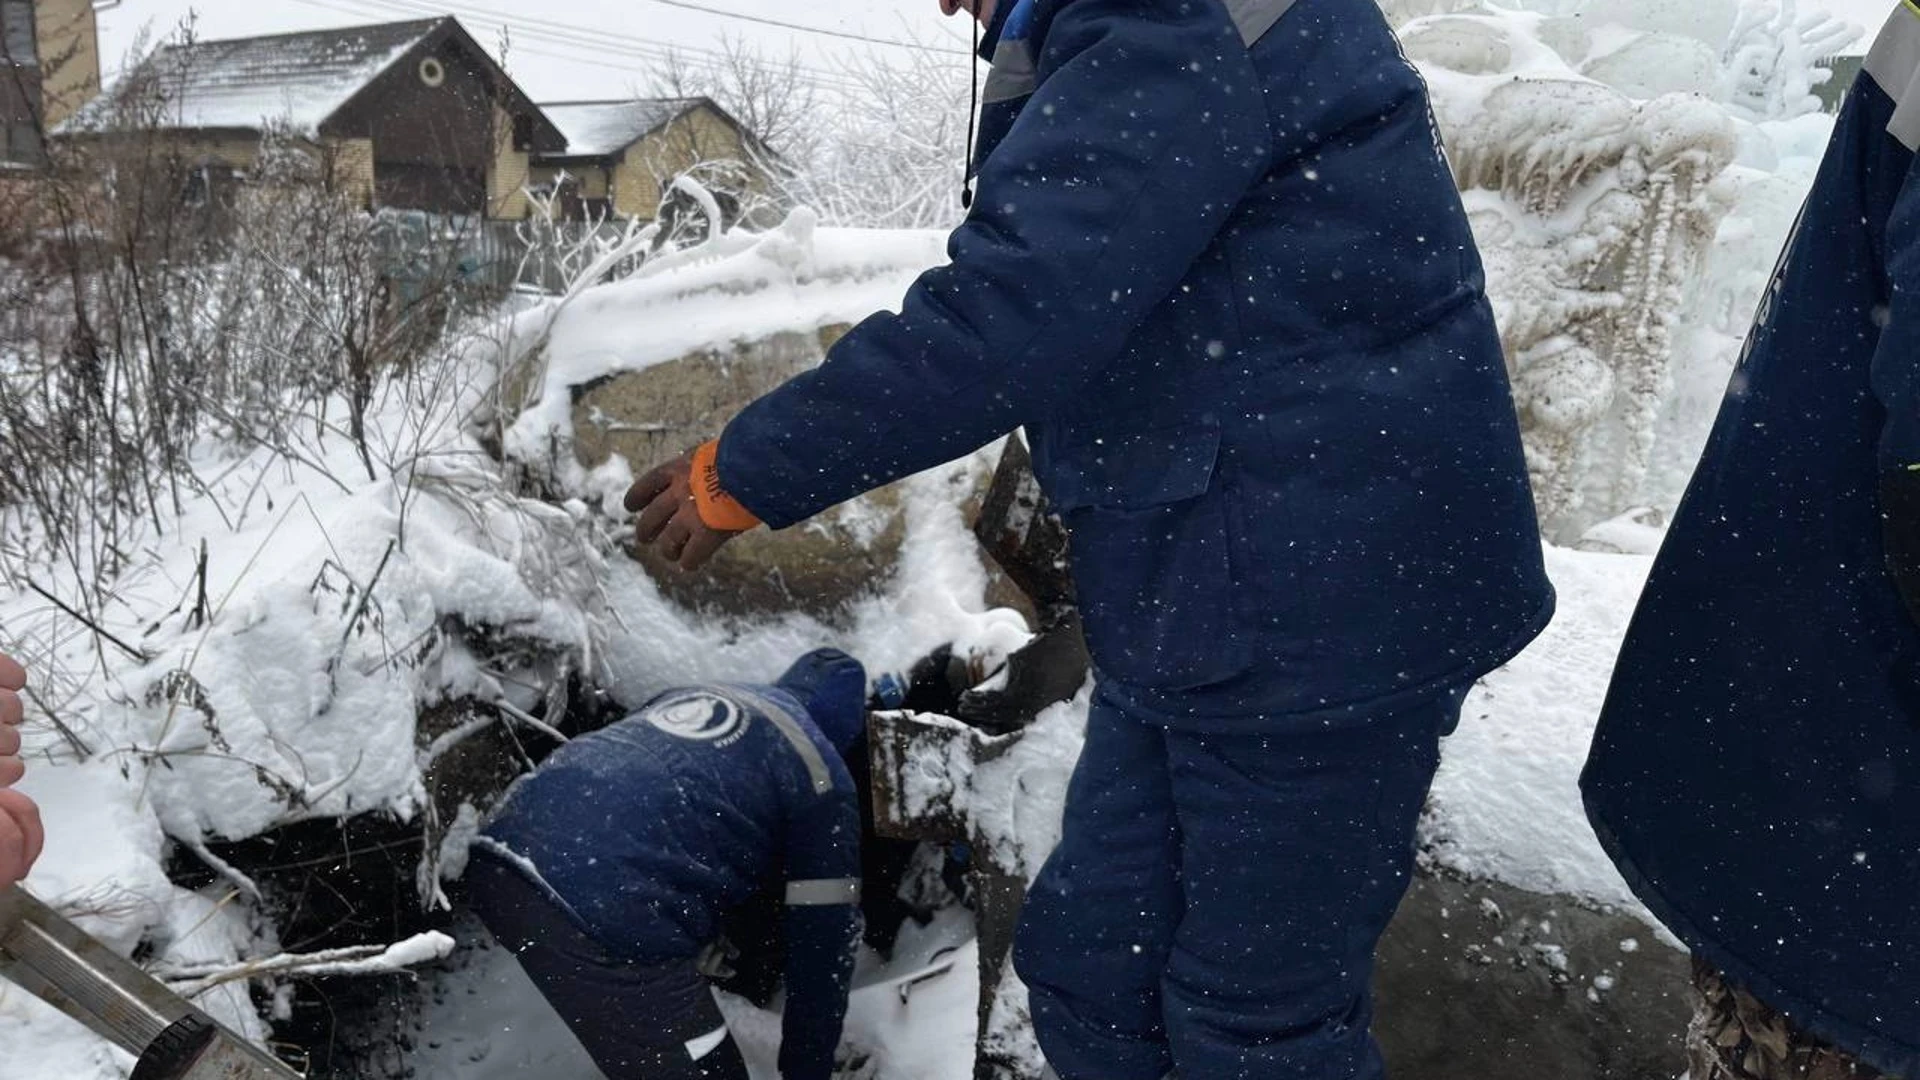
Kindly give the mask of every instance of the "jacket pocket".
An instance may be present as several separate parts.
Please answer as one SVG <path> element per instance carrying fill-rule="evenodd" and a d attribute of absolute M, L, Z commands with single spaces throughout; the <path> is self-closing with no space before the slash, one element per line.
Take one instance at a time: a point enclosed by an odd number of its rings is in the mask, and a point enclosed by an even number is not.
<path fill-rule="evenodd" d="M 1224 680 L 1245 670 L 1253 652 L 1236 609 L 1226 498 L 1216 479 L 1221 434 L 1215 425 L 1198 425 L 1178 429 L 1110 437 L 1052 453 L 1044 483 L 1070 530 L 1072 568 L 1090 651 L 1100 676 L 1133 687 L 1161 690 L 1196 687 Z"/>

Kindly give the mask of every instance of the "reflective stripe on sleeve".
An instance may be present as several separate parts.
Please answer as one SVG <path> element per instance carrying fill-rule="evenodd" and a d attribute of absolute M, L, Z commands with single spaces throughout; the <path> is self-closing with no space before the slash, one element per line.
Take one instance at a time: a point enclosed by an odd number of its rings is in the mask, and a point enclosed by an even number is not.
<path fill-rule="evenodd" d="M 797 720 L 778 702 L 740 687 L 730 687 L 729 692 L 755 706 L 784 736 L 801 759 L 808 773 L 815 794 L 825 794 L 835 790 L 832 775 L 824 757 Z"/>
<path fill-rule="evenodd" d="M 856 903 L 860 900 L 861 884 L 859 879 L 844 878 L 840 879 L 810 879 L 789 881 L 786 886 L 785 903 L 789 906 L 820 906 L 843 905 Z"/>
<path fill-rule="evenodd" d="M 728 1040 L 729 1030 L 725 1025 L 711 1032 L 686 1041 L 684 1045 L 690 1059 L 697 1062 L 709 1056 Z"/>

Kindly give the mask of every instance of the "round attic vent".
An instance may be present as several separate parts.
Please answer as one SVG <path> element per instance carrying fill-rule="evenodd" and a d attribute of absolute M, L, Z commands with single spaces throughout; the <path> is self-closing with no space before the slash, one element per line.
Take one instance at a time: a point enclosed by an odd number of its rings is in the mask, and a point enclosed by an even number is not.
<path fill-rule="evenodd" d="M 444 83 L 446 76 L 445 68 L 439 59 L 432 57 L 426 57 L 421 60 L 418 67 L 418 74 L 422 83 L 429 87 L 439 88 Z"/>

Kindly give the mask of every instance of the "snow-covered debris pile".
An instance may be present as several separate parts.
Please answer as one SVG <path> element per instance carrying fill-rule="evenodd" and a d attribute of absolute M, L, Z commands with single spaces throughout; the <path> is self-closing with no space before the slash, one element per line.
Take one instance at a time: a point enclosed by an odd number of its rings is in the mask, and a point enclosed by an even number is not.
<path fill-rule="evenodd" d="M 591 657 L 593 630 L 586 615 L 596 567 L 580 541 L 581 525 L 561 509 L 505 495 L 481 466 L 448 456 L 422 459 L 403 474 L 335 498 L 293 497 L 276 518 L 262 517 L 260 530 L 220 537 L 220 559 L 209 558 L 212 591 L 223 598 L 206 626 L 162 624 L 142 639 L 150 659 L 115 679 L 126 701 L 99 719 L 109 741 L 161 766 L 148 776 L 147 793 L 168 834 L 193 844 L 208 836 L 238 840 L 293 821 L 379 810 L 404 818 L 420 810 L 423 791 L 414 720 L 422 706 L 453 696 L 538 708 L 543 702 L 513 690 L 529 673 L 502 669 L 501 653 L 513 653 L 547 680 Z"/>
<path fill-rule="evenodd" d="M 432 806 L 425 771 L 430 736 L 416 720 L 444 702 L 532 717 L 547 710 L 547 690 L 595 663 L 601 560 L 589 514 L 514 496 L 459 422 L 492 382 L 484 347 L 393 377 L 366 420 L 378 476 L 370 480 L 355 440 L 328 426 L 295 448 L 242 447 L 209 437 L 196 450 L 193 482 L 181 484 L 180 509 L 123 538 L 126 560 L 99 607 L 55 551 L 13 564 L 26 588 L 0 594 L 1 647 L 28 662 L 35 696 L 27 735 L 33 759 L 25 790 L 44 804 L 50 842 L 28 886 L 123 952 L 143 951 L 156 968 L 203 975 L 234 969 L 270 976 L 280 968 L 247 964 L 284 952 L 274 920 L 301 903 L 214 850 L 300 822 L 332 818 L 385 821 L 396 834 L 416 837 L 398 856 L 430 865 L 441 834 L 460 814 Z M 0 999 L 0 1058 L 64 1062 L 47 1077 L 121 1077 L 123 1061 L 19 993 Z M 244 1031 L 266 1034 L 245 982 L 218 978 L 197 987 L 201 1004 Z M 173 884 L 167 869 L 198 864 L 212 883 L 195 891 Z M 370 940 L 381 970 L 430 957 L 418 948 L 389 955 Z M 7 528 L 30 552 L 36 534 L 15 508 Z M 421 907 L 437 898 L 436 874 L 418 880 Z"/>

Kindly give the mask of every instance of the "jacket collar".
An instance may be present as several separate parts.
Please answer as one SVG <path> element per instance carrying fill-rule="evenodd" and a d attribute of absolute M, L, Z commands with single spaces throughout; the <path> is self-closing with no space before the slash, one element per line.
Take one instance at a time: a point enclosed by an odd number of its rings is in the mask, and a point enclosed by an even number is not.
<path fill-rule="evenodd" d="M 1003 31 L 1015 8 L 1031 0 L 1000 0 L 996 5 L 996 9 L 988 25 L 983 29 L 978 54 L 979 59 L 991 62 L 997 45 Z"/>

